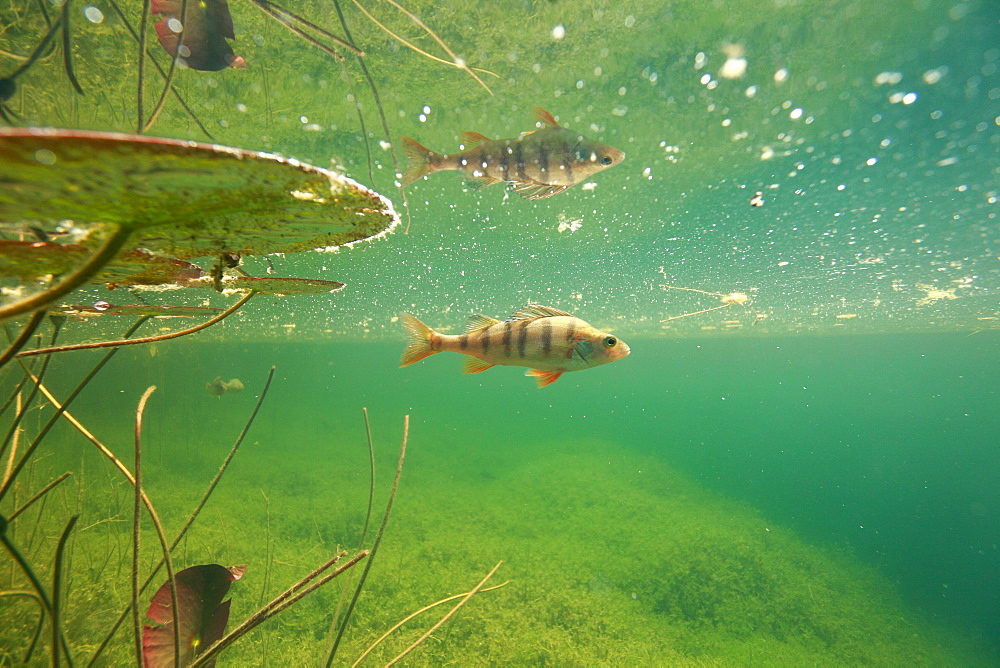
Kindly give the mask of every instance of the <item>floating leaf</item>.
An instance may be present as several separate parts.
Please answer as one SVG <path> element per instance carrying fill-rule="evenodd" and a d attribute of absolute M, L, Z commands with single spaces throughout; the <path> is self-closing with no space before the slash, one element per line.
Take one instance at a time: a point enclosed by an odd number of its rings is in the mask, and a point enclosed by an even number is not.
<path fill-rule="evenodd" d="M 398 216 L 387 199 L 334 171 L 274 155 L 202 143 L 125 134 L 42 128 L 0 128 L 0 220 L 34 226 L 49 234 L 60 221 L 119 225 L 133 232 L 128 244 L 174 258 L 213 256 L 225 251 L 243 254 L 291 252 L 344 244 L 385 234 L 398 225 Z"/>
<path fill-rule="evenodd" d="M 213 644 L 224 635 L 229 615 L 230 600 L 222 601 L 232 582 L 241 578 L 247 566 L 236 566 L 228 568 L 216 564 L 193 566 L 175 574 L 180 624 L 181 655 L 176 665 L 188 665 L 200 652 Z M 174 621 L 172 611 L 170 583 L 166 582 L 154 595 L 149 608 L 143 635 L 143 655 L 147 668 L 174 666 Z M 208 665 L 214 665 L 214 661 L 208 661 Z"/>

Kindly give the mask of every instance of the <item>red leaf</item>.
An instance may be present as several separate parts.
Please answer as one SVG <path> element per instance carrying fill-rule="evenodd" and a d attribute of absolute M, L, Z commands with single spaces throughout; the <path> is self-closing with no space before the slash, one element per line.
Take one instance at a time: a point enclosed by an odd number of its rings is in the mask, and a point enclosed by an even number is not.
<path fill-rule="evenodd" d="M 237 566 L 230 569 L 217 564 L 190 567 L 177 573 L 175 577 L 177 591 L 181 647 L 180 665 L 187 665 L 203 650 L 213 644 L 224 635 L 229 613 L 230 601 L 221 599 L 227 594 L 232 582 L 242 576 L 246 566 Z M 174 667 L 174 623 L 172 611 L 170 585 L 167 581 L 160 588 L 153 597 L 148 611 L 143 636 L 143 651 L 145 663 L 148 668 Z"/>

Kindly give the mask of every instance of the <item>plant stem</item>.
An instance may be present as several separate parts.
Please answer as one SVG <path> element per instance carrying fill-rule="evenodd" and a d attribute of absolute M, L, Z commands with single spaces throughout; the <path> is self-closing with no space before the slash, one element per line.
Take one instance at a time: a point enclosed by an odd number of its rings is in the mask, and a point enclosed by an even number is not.
<path fill-rule="evenodd" d="M 60 664 L 60 641 L 62 637 L 60 622 L 60 598 L 62 566 L 64 549 L 70 533 L 80 515 L 74 515 L 68 522 L 58 542 L 53 570 L 53 586 L 51 610 L 52 624 L 52 667 L 57 668 Z M 65 647 L 67 662 L 71 667 L 73 663 L 68 647 Z"/>
<path fill-rule="evenodd" d="M 256 405 L 247 423 L 199 503 L 166 551 L 167 555 L 175 549 L 191 526 L 209 498 L 248 432 L 266 396 L 276 368 L 272 365 L 266 382 Z M 123 611 L 112 626 L 104 639 L 88 662 L 88 666 L 92 666 L 107 646 L 121 625 L 132 609 L 130 605 Z M 157 563 L 139 590 L 144 591 L 152 581 L 156 574 L 166 561 L 166 558 Z M 152 505 L 147 501 L 147 508 L 152 515 Z M 123 469 L 127 477 L 131 478 L 127 470 L 120 466 L 118 467 Z M 112 456 L 108 450 L 107 455 Z"/>
<path fill-rule="evenodd" d="M 368 555 L 369 551 L 362 551 L 333 573 L 328 575 L 295 596 L 289 597 L 290 593 L 297 590 L 303 585 L 314 578 L 340 558 L 340 554 L 298 582 L 274 600 L 256 612 L 239 626 L 202 653 L 191 663 L 189 668 L 205 665 L 220 653 L 224 649 L 254 628 L 303 598 L 353 566 Z"/>
<path fill-rule="evenodd" d="M 468 596 L 474 592 L 466 592 L 447 597 L 423 607 L 407 616 L 398 622 L 381 636 L 367 649 L 358 657 L 352 665 L 352 668 L 356 668 L 374 649 L 393 633 L 412 619 L 429 610 L 453 600 Z M 491 587 L 480 589 L 480 592 L 492 591 L 507 585 L 509 581 Z"/>
<path fill-rule="evenodd" d="M 13 482 L 26 464 L 30 457 L 44 439 L 48 432 L 70 404 L 92 379 L 117 352 L 118 347 L 109 351 L 80 383 L 69 396 L 63 405 L 59 407 L 50 419 L 40 431 L 10 475 L 0 487 L 0 502 L 11 487 Z M 144 315 L 136 321 L 126 334 L 126 338 L 130 335 L 150 317 Z M 38 384 L 40 387 L 42 374 L 40 370 Z"/>
<path fill-rule="evenodd" d="M 256 291 L 251 291 L 230 307 L 207 321 L 191 328 L 165 334 L 135 339 L 124 339 L 115 341 L 84 344 L 79 344 L 26 351 L 16 354 L 18 358 L 36 355 L 110 347 L 116 348 L 123 346 L 158 342 L 180 337 L 200 331 L 219 322 L 233 313 L 237 310 L 256 294 Z M 147 319 L 153 316 L 142 316 Z"/>
<path fill-rule="evenodd" d="M 401 474 L 407 445 L 409 426 L 409 415 L 405 415 L 404 420 L 403 434 L 400 453 L 395 476 L 383 518 L 371 550 L 371 556 L 366 563 L 352 599 L 346 612 L 333 645 L 328 656 L 326 664 L 327 668 L 331 666 L 351 616 L 355 607 L 379 546 L 388 521 Z"/>
<path fill-rule="evenodd" d="M 40 309 L 32 314 L 30 319 L 16 339 L 12 343 L 8 349 L 0 356 L 0 368 L 2 368 L 24 345 L 36 330 L 38 326 L 44 318 L 46 313 L 45 309 Z"/>
<path fill-rule="evenodd" d="M 33 496 L 9 516 L 8 521 L 12 521 L 19 515 L 25 511 L 34 503 L 52 489 L 71 475 L 71 472 L 66 472 L 51 482 Z"/>
<path fill-rule="evenodd" d="M 465 604 L 470 598 L 478 592 L 493 575 L 503 562 L 499 561 L 493 568 L 480 582 L 476 587 L 465 595 L 458 604 L 449 611 L 445 616 L 429 629 L 421 637 L 388 663 L 387 662 L 386 667 L 393 666 L 426 639 Z"/>
<path fill-rule="evenodd" d="M 141 474 L 141 431 L 143 411 L 150 396 L 157 386 L 153 385 L 148 388 L 141 397 L 137 409 L 135 421 L 134 451 L 133 542 L 132 569 L 131 574 L 134 641 L 136 653 L 136 666 L 143 666 L 143 636 L 139 613 L 139 574 L 140 556 L 142 479 Z M 179 625 L 175 622 L 174 626 L 175 634 L 175 665 L 179 665 Z M 176 621 L 178 618 L 178 612 L 175 606 L 173 613 Z M 176 599 L 172 602 L 176 607 Z"/>

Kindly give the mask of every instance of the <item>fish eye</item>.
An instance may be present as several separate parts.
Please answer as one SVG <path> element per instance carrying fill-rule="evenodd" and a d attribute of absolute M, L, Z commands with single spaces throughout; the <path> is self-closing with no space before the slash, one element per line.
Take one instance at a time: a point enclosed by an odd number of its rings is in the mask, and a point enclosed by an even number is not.
<path fill-rule="evenodd" d="M 601 156 L 600 161 L 601 164 L 607 166 L 611 165 L 613 163 L 613 159 L 609 156 L 605 155 L 606 156 Z"/>
<path fill-rule="evenodd" d="M 613 336 L 608 336 L 604 339 L 603 343 L 607 348 L 614 347 L 617 343 L 617 339 Z"/>

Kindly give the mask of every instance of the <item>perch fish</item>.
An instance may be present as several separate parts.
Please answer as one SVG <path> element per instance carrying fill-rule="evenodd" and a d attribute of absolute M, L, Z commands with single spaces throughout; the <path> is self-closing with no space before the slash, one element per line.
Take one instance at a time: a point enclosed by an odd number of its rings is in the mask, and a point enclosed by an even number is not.
<path fill-rule="evenodd" d="M 403 353 L 400 366 L 407 366 L 433 354 L 444 351 L 466 354 L 463 373 L 478 373 L 497 365 L 524 366 L 529 368 L 525 375 L 536 377 L 538 387 L 544 387 L 556 381 L 563 373 L 589 368 L 621 359 L 629 355 L 630 349 L 626 343 L 615 336 L 598 330 L 579 318 L 558 309 L 539 305 L 528 305 L 503 322 L 478 313 L 470 318 L 462 335 L 449 335 L 436 332 L 411 314 L 403 313 L 401 318 L 409 336 L 409 342 Z"/>
<path fill-rule="evenodd" d="M 545 126 L 540 130 L 523 133 L 516 138 L 492 140 L 479 133 L 463 132 L 462 138 L 467 150 L 450 154 L 440 154 L 428 149 L 409 137 L 401 137 L 408 166 L 401 180 L 404 186 L 436 171 L 455 170 L 465 173 L 470 187 L 478 189 L 500 182 L 513 183 L 514 191 L 530 200 L 546 198 L 560 193 L 597 173 L 620 163 L 626 155 L 620 150 L 589 139 L 574 131 L 561 127 L 548 111 L 535 107 L 536 119 Z"/>
<path fill-rule="evenodd" d="M 214 380 L 205 384 L 205 389 L 213 396 L 220 397 L 226 393 L 236 393 L 242 391 L 245 387 L 243 383 L 239 379 L 235 378 L 225 382 L 221 377 L 217 376 Z"/>

